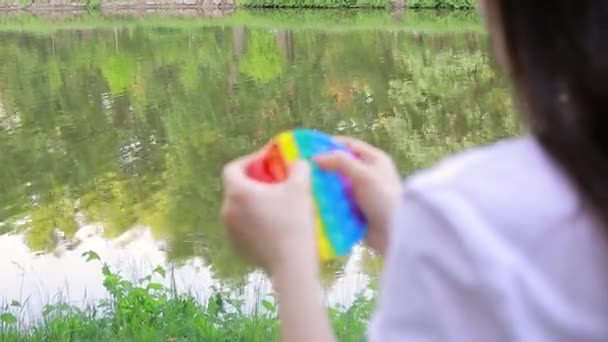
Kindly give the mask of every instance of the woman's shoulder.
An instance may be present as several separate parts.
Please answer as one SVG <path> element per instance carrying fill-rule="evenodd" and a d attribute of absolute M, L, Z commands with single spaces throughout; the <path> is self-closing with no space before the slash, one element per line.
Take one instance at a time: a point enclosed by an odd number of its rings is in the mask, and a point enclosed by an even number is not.
<path fill-rule="evenodd" d="M 403 198 L 395 214 L 391 228 L 378 310 L 370 330 L 371 340 L 385 341 L 415 339 L 423 336 L 428 340 L 459 336 L 462 341 L 512 340 L 515 336 L 532 336 L 542 341 L 604 340 L 608 333 L 605 322 L 608 315 L 606 300 L 608 252 L 598 229 L 580 204 L 577 193 L 535 140 L 530 137 L 504 141 L 461 153 L 445 159 L 432 168 L 413 175 L 405 183 Z"/>
<path fill-rule="evenodd" d="M 442 159 L 433 167 L 419 171 L 408 178 L 405 183 L 410 189 L 427 188 L 436 188 L 449 187 L 460 184 L 476 184 L 480 182 L 487 183 L 499 180 L 509 180 L 513 181 L 515 176 L 520 176 L 523 172 L 525 180 L 535 176 L 557 175 L 558 171 L 534 137 L 525 137 L 502 140 L 489 145 L 469 149 Z"/>
<path fill-rule="evenodd" d="M 464 217 L 464 212 L 468 212 L 498 230 L 517 239 L 529 239 L 531 234 L 540 236 L 557 223 L 565 220 L 579 211 L 580 205 L 579 197 L 567 178 L 553 162 L 536 140 L 531 137 L 504 140 L 487 146 L 475 148 L 446 158 L 432 168 L 418 172 L 407 179 L 404 187 L 405 195 L 416 198 L 442 214 L 454 224 L 468 224 L 472 217 Z M 512 227 L 520 227 L 516 231 Z"/>

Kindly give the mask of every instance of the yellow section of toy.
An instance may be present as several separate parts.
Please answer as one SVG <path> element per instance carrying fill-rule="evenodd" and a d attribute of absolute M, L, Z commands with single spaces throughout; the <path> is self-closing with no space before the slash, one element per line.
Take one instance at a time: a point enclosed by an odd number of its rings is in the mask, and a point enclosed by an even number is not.
<path fill-rule="evenodd" d="M 335 257 L 335 253 L 325 233 L 325 229 L 322 221 L 318 213 L 318 208 L 315 208 L 315 224 L 317 236 L 319 255 L 322 261 L 327 261 Z"/>
<path fill-rule="evenodd" d="M 335 256 L 335 252 L 331 244 L 326 235 L 325 228 L 320 216 L 318 205 L 315 200 L 314 206 L 315 212 L 315 226 L 317 238 L 319 254 L 321 261 L 327 261 L 333 259 Z M 288 131 L 278 135 L 275 142 L 279 148 L 282 157 L 287 165 L 294 163 L 300 158 L 297 142 L 292 132 Z"/>
<path fill-rule="evenodd" d="M 277 142 L 282 155 L 286 163 L 287 164 L 291 164 L 297 161 L 299 158 L 298 146 L 292 133 L 290 132 L 286 132 L 280 134 L 277 138 Z"/>

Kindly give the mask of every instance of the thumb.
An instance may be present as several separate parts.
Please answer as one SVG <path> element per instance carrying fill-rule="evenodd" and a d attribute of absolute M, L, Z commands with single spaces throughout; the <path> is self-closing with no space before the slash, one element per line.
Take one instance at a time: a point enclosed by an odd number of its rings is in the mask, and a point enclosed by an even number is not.
<path fill-rule="evenodd" d="M 311 168 L 308 162 L 301 160 L 291 166 L 289 178 L 287 179 L 287 183 L 291 185 L 302 186 L 309 186 L 310 184 L 311 172 Z"/>
<path fill-rule="evenodd" d="M 342 151 L 338 151 L 318 156 L 314 158 L 315 163 L 322 169 L 325 170 L 335 171 L 344 175 L 349 178 L 354 182 L 359 182 L 364 181 L 367 173 L 366 165 L 362 162 L 354 157 Z"/>

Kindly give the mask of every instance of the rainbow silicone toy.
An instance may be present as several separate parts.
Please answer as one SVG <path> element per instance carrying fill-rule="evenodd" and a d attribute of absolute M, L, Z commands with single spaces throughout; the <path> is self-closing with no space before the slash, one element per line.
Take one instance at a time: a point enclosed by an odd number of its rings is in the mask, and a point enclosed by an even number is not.
<path fill-rule="evenodd" d="M 348 179 L 337 173 L 320 169 L 312 162 L 312 188 L 314 200 L 319 253 L 322 261 L 349 254 L 353 247 L 364 238 L 367 228 L 367 222 L 353 198 L 351 183 Z M 312 157 L 318 154 L 336 150 L 348 151 L 345 147 L 327 135 L 319 131 L 303 129 L 296 129 L 278 134 L 272 142 L 266 155 L 251 164 L 247 171 L 249 176 L 260 181 L 270 183 L 281 182 L 288 177 L 289 165 L 300 159 L 310 161 Z"/>

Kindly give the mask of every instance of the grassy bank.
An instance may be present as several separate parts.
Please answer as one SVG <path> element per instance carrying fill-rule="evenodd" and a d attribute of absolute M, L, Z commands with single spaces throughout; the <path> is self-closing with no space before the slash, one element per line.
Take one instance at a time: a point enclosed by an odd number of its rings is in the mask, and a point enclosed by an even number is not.
<path fill-rule="evenodd" d="M 388 0 L 239 0 L 238 4 L 245 7 L 280 8 L 371 8 L 383 8 L 390 7 L 394 1 Z M 404 3 L 408 8 L 423 9 L 472 9 L 475 5 L 474 0 L 405 0 Z"/>
<path fill-rule="evenodd" d="M 476 0 L 406 0 L 406 3 L 409 8 L 426 9 L 471 9 L 475 8 L 476 4 Z"/>
<path fill-rule="evenodd" d="M 42 317 L 33 323 L 26 326 L 20 319 L 23 309 L 21 303 L 15 301 L 0 308 L 0 341 L 8 342 L 19 341 L 212 341 L 275 341 L 278 334 L 277 308 L 272 298 L 260 299 L 259 308 L 250 312 L 245 312 L 243 302 L 226 292 L 215 291 L 205 305 L 201 304 L 192 293 L 181 294 L 154 280 L 168 276 L 162 268 L 158 267 L 148 276 L 136 281 L 126 279 L 103 263 L 102 270 L 105 279 L 103 284 L 110 295 L 109 300 L 102 300 L 83 309 L 66 303 L 49 304 L 44 308 Z M 330 308 L 329 312 L 332 322 L 340 341 L 364 341 L 366 324 L 373 305 L 373 300 L 359 297 L 350 308 Z M 98 255 L 92 251 L 84 254 L 90 262 L 100 261 Z"/>
<path fill-rule="evenodd" d="M 122 16 L 105 16 L 94 14 L 72 17 L 60 21 L 52 20 L 26 12 L 15 16 L 0 16 L 0 31 L 30 32 L 40 34 L 50 34 L 60 30 L 103 28 L 124 28 L 147 27 L 175 29 L 197 29 L 203 27 L 217 26 L 221 27 L 243 25 L 253 28 L 276 29 L 338 31 L 369 30 L 391 30 L 421 32 L 450 33 L 465 32 L 483 32 L 484 30 L 480 17 L 474 11 L 409 11 L 401 19 L 397 19 L 384 11 L 326 11 L 304 10 L 277 10 L 273 11 L 253 10 L 241 10 L 227 17 L 205 19 L 184 17 L 165 17 L 149 15 L 144 17 Z"/>
<path fill-rule="evenodd" d="M 388 0 L 239 0 L 238 4 L 245 7 L 282 8 L 309 8 L 313 7 L 318 8 L 383 8 L 390 7 L 394 1 Z M 404 4 L 409 8 L 422 9 L 473 9 L 475 6 L 475 0 L 404 0 Z"/>
<path fill-rule="evenodd" d="M 238 6 L 247 7 L 276 8 L 388 8 L 393 4 L 394 0 L 237 0 Z M 404 4 L 409 8 L 424 9 L 471 9 L 475 7 L 475 0 L 404 0 Z M 89 10 L 95 10 L 99 9 L 103 1 L 97 0 L 81 0 L 83 7 Z M 27 6 L 36 2 L 32 0 L 20 0 L 15 3 L 21 6 Z M 0 0 L 0 6 L 9 2 L 5 0 Z M 163 1 L 158 1 L 158 3 L 163 3 Z"/>
<path fill-rule="evenodd" d="M 240 0 L 239 5 L 244 7 L 255 8 L 386 8 L 390 6 L 391 2 L 386 0 Z"/>

